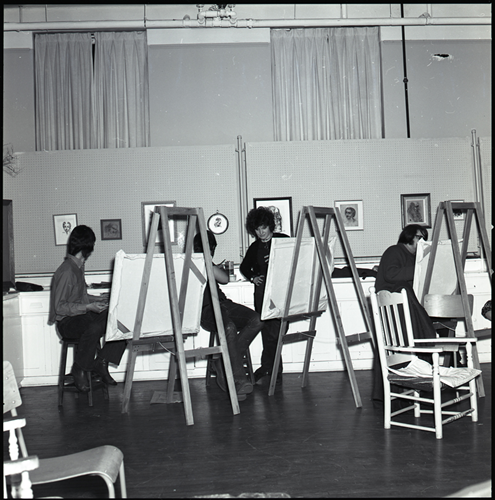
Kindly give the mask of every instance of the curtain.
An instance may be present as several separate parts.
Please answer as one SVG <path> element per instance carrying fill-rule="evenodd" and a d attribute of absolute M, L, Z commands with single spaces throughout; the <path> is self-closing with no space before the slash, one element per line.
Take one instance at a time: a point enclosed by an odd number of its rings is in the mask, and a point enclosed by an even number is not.
<path fill-rule="evenodd" d="M 274 135 L 276 141 L 383 138 L 380 43 L 378 27 L 365 28 L 311 28 L 307 29 L 271 30 L 272 83 Z"/>
<path fill-rule="evenodd" d="M 95 51 L 94 58 L 91 33 L 35 34 L 36 128 L 36 150 L 54 150 L 100 148 L 145 147 L 150 145 L 147 44 L 145 32 L 115 32 L 107 33 L 97 32 L 95 36 Z"/>
<path fill-rule="evenodd" d="M 96 32 L 95 37 L 95 144 L 94 148 L 145 147 L 150 145 L 149 118 L 149 98 L 147 44 L 145 32 Z"/>
<path fill-rule="evenodd" d="M 91 147 L 92 123 L 93 118 L 92 109 L 93 89 L 92 66 L 92 48 L 91 35 L 87 33 L 71 33 L 67 34 L 35 34 L 35 64 L 36 110 L 35 122 L 36 150 L 86 149 Z"/>

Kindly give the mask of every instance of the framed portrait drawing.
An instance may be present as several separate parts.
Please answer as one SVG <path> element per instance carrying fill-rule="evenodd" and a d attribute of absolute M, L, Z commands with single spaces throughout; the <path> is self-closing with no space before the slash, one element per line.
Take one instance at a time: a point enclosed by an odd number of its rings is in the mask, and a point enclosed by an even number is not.
<path fill-rule="evenodd" d="M 148 235 L 151 225 L 152 217 L 156 207 L 161 206 L 172 207 L 176 206 L 176 201 L 165 201 L 163 202 L 141 202 L 142 208 L 142 220 L 143 242 L 143 246 L 146 247 L 148 240 Z M 172 244 L 176 244 L 177 239 L 176 230 L 176 221 L 173 219 L 169 219 L 169 229 L 171 241 Z M 163 241 L 162 221 L 160 220 L 156 239 L 155 243 L 162 243 Z"/>
<path fill-rule="evenodd" d="M 53 219 L 55 239 L 55 245 L 58 246 L 66 245 L 70 234 L 77 225 L 77 214 L 67 214 L 63 215 L 53 215 Z"/>
<path fill-rule="evenodd" d="M 121 219 L 105 219 L 100 221 L 101 229 L 101 240 L 122 240 L 122 228 Z"/>
<path fill-rule="evenodd" d="M 276 198 L 253 198 L 254 205 L 254 209 L 263 206 L 269 209 L 274 213 L 275 223 L 275 228 L 274 232 L 285 234 L 291 238 L 293 235 L 292 202 L 292 197 L 280 197 Z"/>
<path fill-rule="evenodd" d="M 431 227 L 431 207 L 430 194 L 423 193 L 421 194 L 401 194 L 402 228 L 409 224 L 417 224 L 429 228 Z"/>
<path fill-rule="evenodd" d="M 215 235 L 219 235 L 225 233 L 229 226 L 229 222 L 226 216 L 218 212 L 209 217 L 207 224 L 209 230 L 211 230 Z"/>
<path fill-rule="evenodd" d="M 335 201 L 334 206 L 339 209 L 341 214 L 346 231 L 357 230 L 364 230 L 364 225 L 363 200 L 350 200 L 348 201 Z"/>

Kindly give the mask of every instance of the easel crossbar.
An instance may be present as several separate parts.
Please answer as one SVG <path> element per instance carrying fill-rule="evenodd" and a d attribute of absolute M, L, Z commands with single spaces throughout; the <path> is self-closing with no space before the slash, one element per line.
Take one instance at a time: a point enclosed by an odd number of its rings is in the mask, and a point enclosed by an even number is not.
<path fill-rule="evenodd" d="M 296 343 L 302 341 L 306 341 L 310 338 L 314 338 L 316 334 L 316 330 L 312 330 L 310 331 L 290 333 L 286 334 L 283 338 L 283 345 L 287 344 Z"/>
<path fill-rule="evenodd" d="M 348 345 L 351 344 L 356 344 L 364 342 L 372 339 L 372 334 L 369 332 L 362 332 L 364 333 L 359 333 L 348 335 L 346 335 L 346 341 Z M 336 342 L 340 342 L 339 338 Z"/>

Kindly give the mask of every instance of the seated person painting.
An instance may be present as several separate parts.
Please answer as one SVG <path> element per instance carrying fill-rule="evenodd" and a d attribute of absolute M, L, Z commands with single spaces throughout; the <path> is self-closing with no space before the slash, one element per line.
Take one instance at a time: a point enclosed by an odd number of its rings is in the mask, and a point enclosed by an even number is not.
<path fill-rule="evenodd" d="M 391 292 L 399 292 L 405 287 L 408 296 L 411 315 L 412 326 L 415 338 L 436 338 L 436 333 L 432 321 L 424 308 L 419 302 L 413 290 L 413 284 L 416 261 L 416 252 L 419 239 L 428 239 L 428 232 L 426 228 L 417 224 L 410 224 L 403 229 L 399 236 L 397 244 L 387 248 L 381 258 L 377 273 L 375 285 L 376 291 L 387 290 Z M 376 363 L 380 362 L 375 357 L 374 368 L 375 377 L 373 391 L 373 400 L 383 400 L 383 388 L 380 370 Z"/>
<path fill-rule="evenodd" d="M 238 400 L 242 401 L 246 399 L 246 394 L 253 392 L 253 386 L 247 376 L 243 364 L 243 358 L 246 351 L 253 340 L 261 330 L 263 326 L 259 313 L 243 305 L 234 302 L 226 297 L 218 284 L 228 284 L 230 275 L 219 265 L 213 264 L 213 268 L 221 312 L 237 394 Z M 201 317 L 201 327 L 207 331 L 212 332 L 217 330 L 210 289 L 207 284 L 204 293 Z M 217 384 L 225 393 L 227 389 L 224 371 L 221 359 L 217 358 L 215 362 L 215 368 Z M 214 234 L 208 229 L 207 233 L 211 255 L 213 259 L 217 243 Z M 198 233 L 194 239 L 194 252 L 203 254 L 202 236 Z"/>
<path fill-rule="evenodd" d="M 125 340 L 107 343 L 100 349 L 100 338 L 105 334 L 108 312 L 108 301 L 98 297 L 88 295 L 83 266 L 93 251 L 96 238 L 92 229 L 84 225 L 79 225 L 73 229 L 69 237 L 67 245 L 67 256 L 64 261 L 55 272 L 51 282 L 49 318 L 48 325 L 56 324 L 60 335 L 65 339 L 79 339 L 78 348 L 71 371 L 76 388 L 82 392 L 88 392 L 89 388 L 84 371 L 93 372 L 101 376 L 102 380 L 105 384 L 116 385 L 117 383 L 108 372 L 108 363 L 119 364 L 126 347 Z"/>

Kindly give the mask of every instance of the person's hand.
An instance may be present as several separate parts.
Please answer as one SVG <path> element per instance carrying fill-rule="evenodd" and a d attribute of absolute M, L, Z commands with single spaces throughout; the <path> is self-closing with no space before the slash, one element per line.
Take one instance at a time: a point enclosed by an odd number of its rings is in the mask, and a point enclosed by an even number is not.
<path fill-rule="evenodd" d="M 109 304 L 105 301 L 95 301 L 87 305 L 87 311 L 91 311 L 96 313 L 100 313 L 107 309 Z"/>
<path fill-rule="evenodd" d="M 264 276 L 262 275 L 260 276 L 258 276 L 254 277 L 252 281 L 255 285 L 255 286 L 259 286 L 263 283 L 264 279 Z"/>

